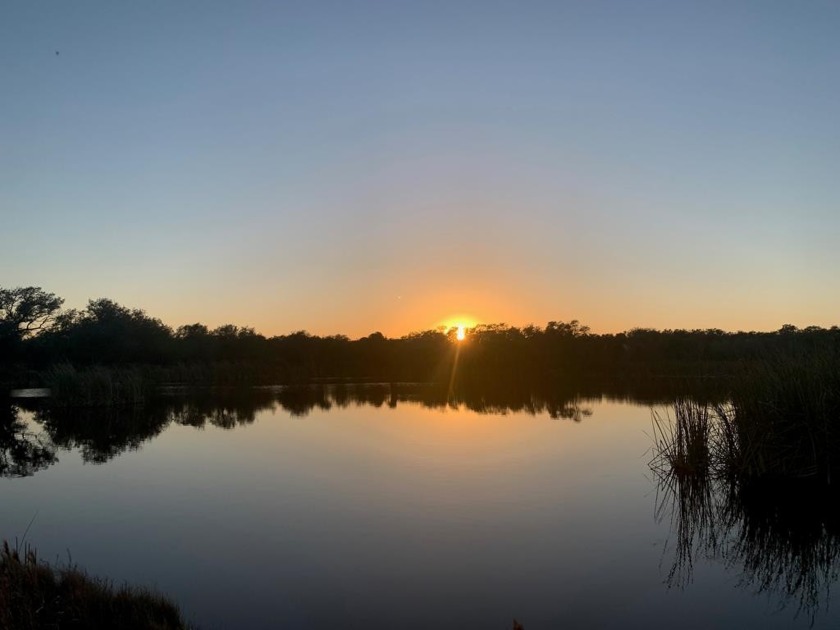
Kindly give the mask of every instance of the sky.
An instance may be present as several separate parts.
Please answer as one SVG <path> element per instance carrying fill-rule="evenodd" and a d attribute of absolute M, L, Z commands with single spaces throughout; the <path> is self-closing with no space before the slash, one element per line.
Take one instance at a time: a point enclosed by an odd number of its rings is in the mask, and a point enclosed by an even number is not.
<path fill-rule="evenodd" d="M 0 4 L 0 287 L 40 286 L 80 309 L 92 298 L 107 297 L 176 326 L 195 322 L 249 326 L 269 336 L 298 330 L 358 337 L 378 330 L 391 337 L 459 322 L 522 325 L 577 319 L 601 334 L 638 327 L 776 330 L 784 324 L 829 326 L 840 323 L 840 116 L 840 3 L 830 1 L 493 1 L 423 0 L 258 2 L 176 1 L 111 2 L 11 0 Z"/>

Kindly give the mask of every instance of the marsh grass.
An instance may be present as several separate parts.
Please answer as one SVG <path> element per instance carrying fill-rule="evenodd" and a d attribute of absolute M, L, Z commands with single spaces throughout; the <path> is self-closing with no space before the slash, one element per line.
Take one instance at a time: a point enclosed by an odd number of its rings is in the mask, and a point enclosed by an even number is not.
<path fill-rule="evenodd" d="M 840 456 L 840 358 L 830 348 L 800 356 L 770 359 L 746 366 L 734 381 L 727 403 L 710 403 L 681 398 L 673 405 L 673 415 L 653 412 L 653 456 L 649 465 L 658 478 L 657 518 L 671 518 L 673 562 L 665 582 L 678 587 L 690 581 L 696 557 L 722 559 L 728 567 L 740 569 L 741 584 L 772 595 L 775 601 L 795 604 L 796 614 L 806 613 L 813 623 L 839 573 L 836 566 L 840 560 L 840 488 L 834 481 Z"/>
<path fill-rule="evenodd" d="M 730 416 L 726 418 L 738 443 L 741 456 L 739 475 L 753 479 L 777 478 L 781 479 L 817 477 L 830 484 L 840 457 L 840 359 L 836 353 L 827 351 L 790 360 L 768 361 L 755 365 L 740 378 L 733 389 Z"/>
<path fill-rule="evenodd" d="M 836 353 L 823 352 L 793 359 L 769 360 L 751 365 L 735 379 L 728 402 L 724 404 L 701 403 L 688 399 L 678 400 L 674 406 L 674 418 L 653 413 L 654 453 L 650 466 L 660 474 L 711 479 L 722 478 L 738 483 L 813 478 L 830 484 L 840 462 L 840 360 Z"/>
<path fill-rule="evenodd" d="M 78 369 L 68 364 L 59 364 L 49 369 L 44 376 L 45 385 L 51 390 L 51 405 L 58 407 L 84 407 L 139 404 L 144 401 L 146 393 L 144 385 L 144 379 L 140 370 L 131 368 L 114 368 L 94 367 Z"/>
<path fill-rule="evenodd" d="M 686 399 L 678 399 L 674 404 L 675 422 L 668 413 L 663 417 L 658 411 L 653 413 L 654 458 L 652 465 L 658 472 L 681 478 L 693 477 L 703 479 L 710 475 L 711 451 L 713 444 L 711 439 L 712 421 L 709 405 L 695 403 Z"/>
<path fill-rule="evenodd" d="M 176 605 L 160 595 L 147 590 L 127 586 L 115 587 L 107 581 L 91 577 L 74 566 L 56 568 L 39 559 L 34 549 L 27 545 L 22 549 L 14 548 L 4 541 L 0 553 L 0 627 L 4 630 L 27 630 L 39 628 L 134 629 L 179 629 L 188 627 Z"/>

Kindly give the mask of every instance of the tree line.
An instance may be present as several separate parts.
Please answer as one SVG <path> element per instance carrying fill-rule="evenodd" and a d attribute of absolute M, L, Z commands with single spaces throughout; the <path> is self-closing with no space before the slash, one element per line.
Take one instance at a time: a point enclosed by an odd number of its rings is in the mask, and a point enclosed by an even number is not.
<path fill-rule="evenodd" d="M 355 340 L 343 335 L 316 336 L 304 331 L 267 337 L 250 328 L 230 324 L 211 329 L 200 322 L 173 328 L 142 310 L 126 307 L 106 298 L 90 300 L 84 310 L 63 309 L 63 299 L 38 287 L 0 289 L 0 366 L 6 375 L 46 369 L 59 363 L 77 366 L 143 366 L 158 371 L 162 380 L 177 382 L 212 382 L 223 376 L 249 382 L 279 382 L 339 379 L 366 379 L 386 381 L 447 381 L 455 371 L 459 379 L 526 378 L 575 378 L 580 377 L 718 375 L 746 361 L 772 356 L 800 355 L 815 351 L 840 351 L 840 328 L 783 326 L 774 332 L 728 332 L 718 329 L 686 330 L 660 330 L 637 328 L 620 333 L 596 334 L 576 320 L 518 327 L 501 324 L 481 324 L 467 330 L 466 340 L 458 342 L 453 328 L 414 332 L 398 338 L 388 338 L 377 332 Z"/>

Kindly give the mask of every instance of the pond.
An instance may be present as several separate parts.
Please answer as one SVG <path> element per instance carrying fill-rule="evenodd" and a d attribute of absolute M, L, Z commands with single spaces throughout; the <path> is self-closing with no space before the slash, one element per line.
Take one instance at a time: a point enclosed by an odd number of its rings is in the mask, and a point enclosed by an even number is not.
<path fill-rule="evenodd" d="M 202 628 L 510 628 L 515 617 L 526 629 L 570 627 L 625 628 L 629 627 L 742 628 L 836 627 L 840 617 L 827 603 L 837 590 L 833 563 L 839 544 L 825 525 L 806 523 L 810 537 L 776 525 L 745 531 L 745 516 L 728 512 L 729 521 L 710 524 L 708 516 L 689 511 L 650 471 L 652 409 L 667 413 L 666 401 L 606 396 L 503 395 L 497 391 L 452 397 L 431 387 L 400 385 L 336 386 L 266 389 L 243 393 L 175 392 L 138 410 L 50 411 L 37 401 L 9 407 L 3 420 L 0 535 L 12 541 L 25 535 L 44 559 L 75 562 L 94 575 L 154 587 L 176 599 L 190 620 Z"/>

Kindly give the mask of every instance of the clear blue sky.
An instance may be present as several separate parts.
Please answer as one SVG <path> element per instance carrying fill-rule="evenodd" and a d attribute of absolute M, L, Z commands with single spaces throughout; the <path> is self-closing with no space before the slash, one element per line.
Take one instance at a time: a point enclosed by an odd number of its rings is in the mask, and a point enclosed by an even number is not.
<path fill-rule="evenodd" d="M 175 326 L 191 322 L 248 324 L 269 335 L 300 329 L 357 336 L 377 330 L 396 336 L 456 319 L 523 324 L 577 318 L 601 333 L 635 327 L 757 329 L 840 323 L 840 115 L 840 2 L 622 2 L 399 2 L 214 2 L 156 1 L 128 2 L 3 2 L 0 16 L 0 286 L 39 285 L 64 297 L 75 308 L 98 296 L 141 308 Z"/>

